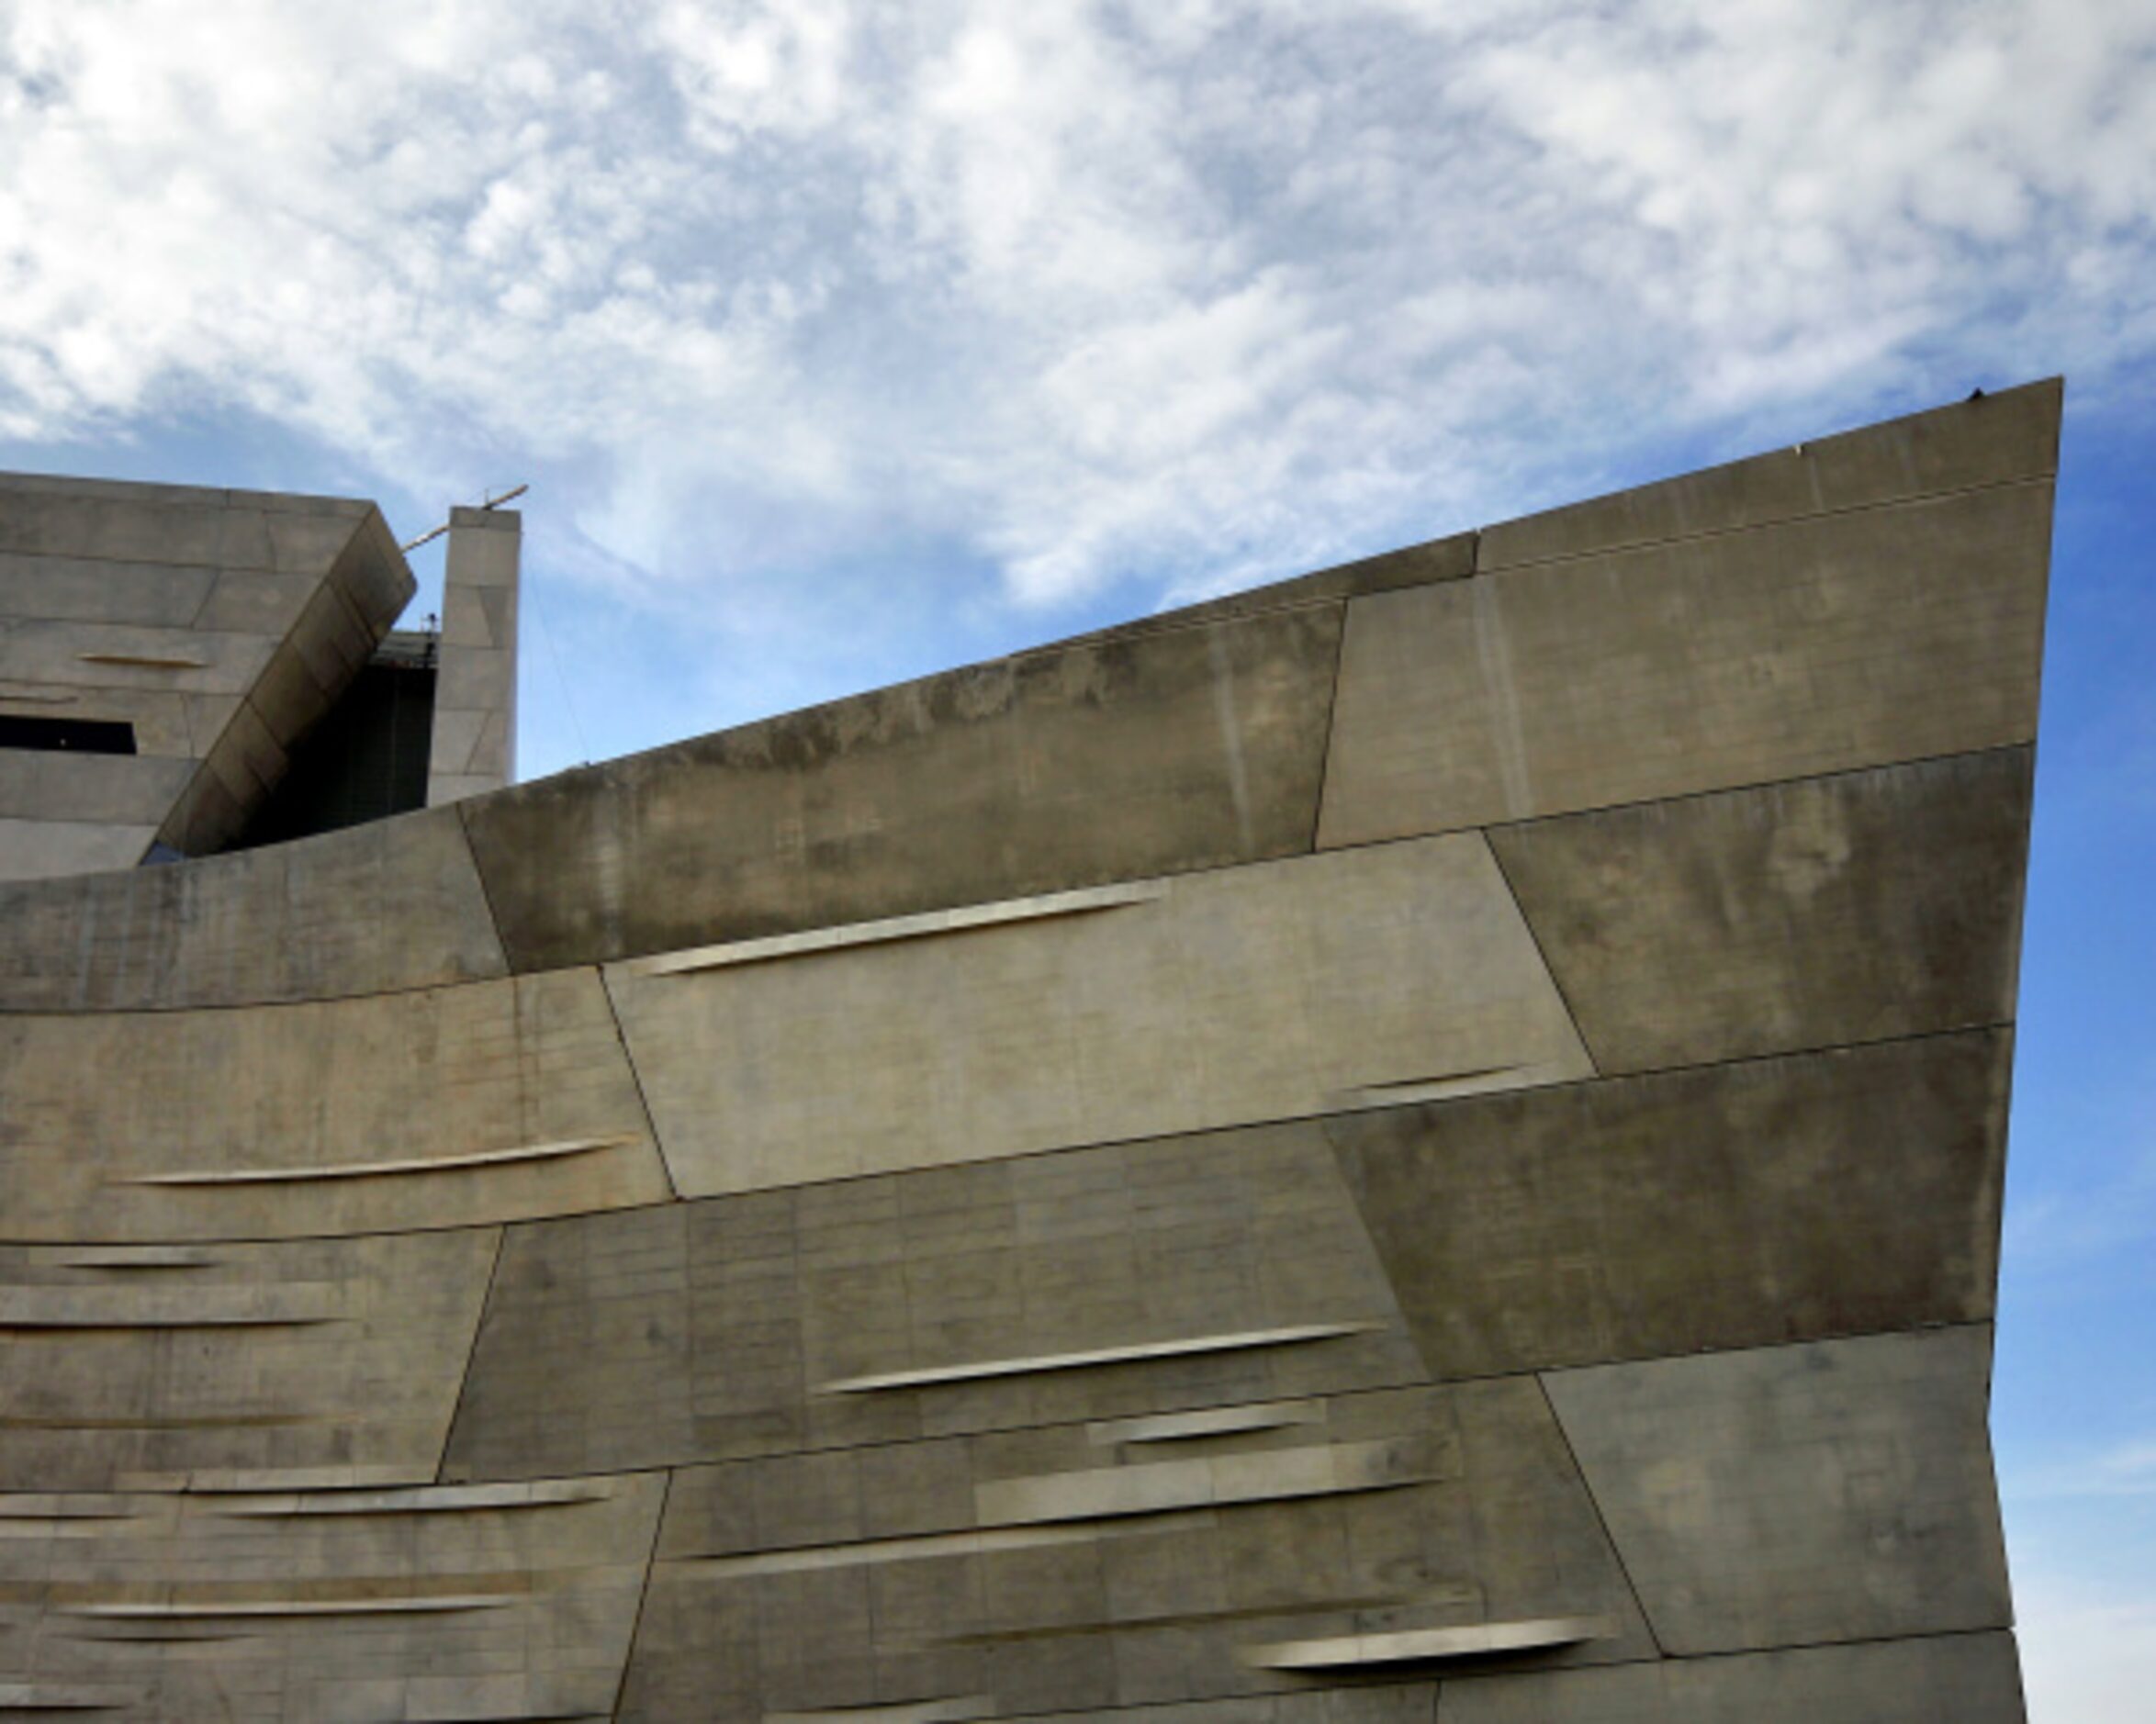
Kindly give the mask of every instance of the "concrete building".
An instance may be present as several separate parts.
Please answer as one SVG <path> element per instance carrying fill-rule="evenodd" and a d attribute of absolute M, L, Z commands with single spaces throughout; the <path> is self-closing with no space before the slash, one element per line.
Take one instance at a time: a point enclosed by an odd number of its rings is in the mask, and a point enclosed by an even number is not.
<path fill-rule="evenodd" d="M 6 873 L 0 928 L 0 1713 L 205 1720 L 1118 1718 L 1126 1724 L 2001 1724 L 2023 1717 L 1986 1425 L 2004 1131 L 2060 392 L 2046 383 L 1430 544 L 926 680 L 508 789 L 515 523 L 467 521 L 439 645 L 425 798 L 438 805 L 220 855 L 351 693 L 410 582 L 368 506 L 23 480 L 0 490 L 0 701 Z M 134 755 L 55 746 L 44 719 L 133 727 Z M 158 842 L 196 859 L 131 868 Z"/>

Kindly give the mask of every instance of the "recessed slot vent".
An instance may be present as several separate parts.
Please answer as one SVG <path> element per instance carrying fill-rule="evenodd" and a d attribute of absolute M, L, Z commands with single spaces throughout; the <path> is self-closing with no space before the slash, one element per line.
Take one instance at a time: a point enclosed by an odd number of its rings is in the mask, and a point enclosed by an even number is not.
<path fill-rule="evenodd" d="M 0 714 L 0 748 L 130 756 L 138 753 L 134 725 L 127 722 Z"/>

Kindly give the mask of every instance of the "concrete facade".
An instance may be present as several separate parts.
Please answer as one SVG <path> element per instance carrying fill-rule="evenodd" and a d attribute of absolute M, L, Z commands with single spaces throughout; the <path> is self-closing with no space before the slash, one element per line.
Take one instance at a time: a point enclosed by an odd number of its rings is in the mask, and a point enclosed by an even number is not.
<path fill-rule="evenodd" d="M 0 477 L 0 879 L 72 875 L 134 866 L 156 845 L 186 856 L 222 849 L 286 771 L 290 749 L 337 700 L 413 592 L 412 577 L 378 510 L 367 503 L 230 491 L 10 476 Z"/>
<path fill-rule="evenodd" d="M 236 856 L 0 885 L 0 1709 L 192 1720 L 1123 1719 L 1126 1724 L 1585 1724 L 2017 1719 L 2023 1717 L 1985 1421 L 2059 386 L 2043 383 L 522 787 L 482 787 L 502 757 L 513 583 L 453 580 L 443 644 L 444 807 Z M 39 629 L 115 628 L 100 580 L 38 564 Z M 20 798 L 44 825 L 119 823 L 107 787 L 51 769 Z M 172 560 L 93 487 L 66 554 Z M 514 581 L 514 521 L 459 521 L 451 564 Z M 451 696 L 453 654 L 498 655 Z"/>

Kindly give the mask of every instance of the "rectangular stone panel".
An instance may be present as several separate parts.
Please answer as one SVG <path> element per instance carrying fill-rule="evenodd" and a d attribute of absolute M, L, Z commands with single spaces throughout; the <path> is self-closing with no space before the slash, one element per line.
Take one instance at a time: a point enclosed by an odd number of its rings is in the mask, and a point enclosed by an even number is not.
<path fill-rule="evenodd" d="M 2011 1052 L 2009 1035 L 1993 1030 L 1343 1116 L 1323 1123 L 1426 1360 L 1440 1379 L 1977 1320 L 1993 1315 Z"/>
<path fill-rule="evenodd" d="M 1971 1326 L 1548 1373 L 1543 1381 L 1663 1651 L 1682 1655 L 2004 1628 L 2012 1618 L 1986 1428 L 1992 1339 L 1990 1326 Z"/>
<path fill-rule="evenodd" d="M 979 666 L 522 787 L 476 802 L 466 811 L 479 863 L 516 969 L 540 968 L 1294 854 L 1311 845 L 1339 639 L 1340 610 L 1329 605 L 1123 641 L 1082 643 Z"/>
<path fill-rule="evenodd" d="M 434 1226 L 659 1201 L 670 1194 L 599 977 L 590 969 L 329 1002 L 217 1010 L 0 1017 L 0 1137 L 10 1148 L 0 1167 L 0 1229 L 14 1239 L 71 1241 L 289 1237 Z"/>
<path fill-rule="evenodd" d="M 968 1166 L 519 1226 L 510 1233 L 449 1451 L 445 1477 L 466 1479 L 541 1476 L 1258 1402 L 1417 1380 L 1421 1368 L 1322 1136 L 1298 1124 Z"/>
<path fill-rule="evenodd" d="M 19 1683 L 33 1699 L 76 1693 L 97 1719 L 231 1720 L 233 1724 L 390 1724 L 608 1718 L 620 1688 L 666 1483 L 661 1476 L 583 1480 L 571 1489 L 489 1502 L 432 1490 L 365 1493 L 360 1508 L 340 1494 L 0 1497 L 13 1536 L 0 1539 L 0 1707 Z"/>
<path fill-rule="evenodd" d="M 2049 480 L 1619 552 L 1360 599 L 1350 605 L 1319 843 L 1347 845 L 2029 742 L 2034 736 L 2052 503 Z"/>
<path fill-rule="evenodd" d="M 1773 521 L 1857 509 L 1914 498 L 1958 492 L 2048 476 L 2057 471 L 2063 385 L 2054 378 L 1566 507 L 1484 530 L 1478 560 L 1481 570 L 1493 571 L 1643 543 L 1736 531 Z"/>
<path fill-rule="evenodd" d="M 1522 1654 L 1533 1665 L 1651 1656 L 1652 1644 L 1539 1388 L 1528 1378 L 1504 1383 L 1330 1397 L 1321 1428 L 1218 1437 L 1204 1455 L 1172 1463 L 1243 1481 L 1244 1495 L 1196 1509 L 1095 1513 L 1117 1480 L 1154 1477 L 1159 1461 L 1117 1462 L 1077 1425 L 687 1470 L 676 1475 L 622 1714 L 623 1719 L 738 1718 L 972 1700 L 975 1718 L 1308 1693 L 1309 1676 L 1265 1667 L 1256 1653 L 1273 1642 L 1387 1629 L 1472 1635 L 1485 1625 L 1563 1616 L 1592 1623 L 1591 1639 Z M 1048 1523 L 1012 1525 L 997 1511 L 1018 1480 L 1072 1480 L 1072 1515 Z M 1384 1450 L 1381 1473 L 1291 1492 L 1313 1439 L 1342 1452 Z"/>
<path fill-rule="evenodd" d="M 393 991 L 501 976 L 506 967 L 459 822 L 453 812 L 382 820 L 313 838 L 176 866 L 40 884 L 0 882 L 0 1011 L 95 1011 L 262 1003 Z"/>
<path fill-rule="evenodd" d="M 2010 1022 L 2014 1010 L 2030 799 L 2031 752 L 2016 748 L 1496 828 L 1488 838 L 1600 1071 L 1629 1071 Z"/>
<path fill-rule="evenodd" d="M 244 1474 L 272 1490 L 323 1480 L 380 1483 L 432 1481 L 437 1469 L 498 1246 L 493 1229 L 295 1243 L 217 1245 L 194 1250 L 0 1247 L 0 1491 L 102 1490 L 137 1483 L 169 1487 Z"/>
<path fill-rule="evenodd" d="M 1469 1091 L 1582 1075 L 1591 1069 L 1519 912 L 1479 834 L 1171 879 L 1148 896 L 1095 910 L 758 963 L 684 970 L 668 959 L 610 966 L 606 975 L 677 1185 L 688 1195 L 748 1190 L 1319 1113 L 1400 1082 Z"/>
<path fill-rule="evenodd" d="M 1437 1701 L 1438 1724 L 2023 1724 L 2018 1663 L 2012 1635 L 1996 1632 L 1700 1659 L 1678 1659 L 1591 1670 L 1503 1675 L 1446 1682 Z"/>

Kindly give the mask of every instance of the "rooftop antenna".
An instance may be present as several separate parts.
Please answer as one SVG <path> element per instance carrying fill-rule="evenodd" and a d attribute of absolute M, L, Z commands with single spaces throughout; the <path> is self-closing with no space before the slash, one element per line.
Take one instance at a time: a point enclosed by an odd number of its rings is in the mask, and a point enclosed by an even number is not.
<path fill-rule="evenodd" d="M 521 483 L 493 497 L 485 497 L 479 507 L 485 510 L 494 509 L 524 495 L 529 489 L 528 484 Z M 439 525 L 402 544 L 399 549 L 407 554 L 446 533 L 452 522 L 445 521 Z"/>

